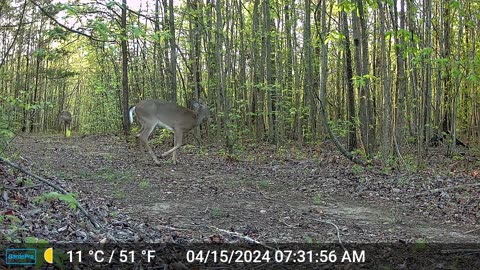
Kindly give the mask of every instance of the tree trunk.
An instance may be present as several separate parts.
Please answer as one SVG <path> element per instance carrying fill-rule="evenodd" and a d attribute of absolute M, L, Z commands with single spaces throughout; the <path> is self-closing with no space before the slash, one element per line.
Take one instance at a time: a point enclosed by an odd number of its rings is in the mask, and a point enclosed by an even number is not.
<path fill-rule="evenodd" d="M 387 59 L 386 49 L 385 32 L 385 26 L 386 22 L 384 5 L 381 0 L 378 0 L 380 21 L 379 29 L 380 51 L 380 56 L 379 77 L 382 78 L 381 83 L 381 87 L 383 95 L 382 98 L 383 109 L 382 128 L 382 142 L 381 146 L 383 162 L 385 165 L 392 151 L 391 140 L 390 130 L 391 132 L 391 91 L 390 82 L 387 78 L 391 77 L 388 71 L 386 59 Z"/>
<path fill-rule="evenodd" d="M 342 16 L 343 34 L 345 36 L 344 43 L 344 54 L 345 61 L 344 65 L 345 69 L 345 77 L 347 81 L 347 98 L 348 102 L 347 117 L 349 123 L 348 142 L 348 151 L 353 151 L 357 146 L 356 128 L 355 111 L 355 95 L 354 91 L 353 78 L 352 57 L 350 47 L 350 37 L 348 27 L 348 22 L 347 13 L 344 11 L 341 12 Z"/>
<path fill-rule="evenodd" d="M 275 144 L 277 139 L 276 136 L 275 117 L 276 119 L 275 102 L 275 79 L 273 75 L 274 71 L 272 70 L 275 65 L 274 60 L 274 56 L 272 47 L 271 30 L 271 26 L 272 22 L 270 16 L 270 6 L 269 1 L 264 1 L 264 26 L 265 48 L 265 73 L 267 101 L 267 108 L 268 130 L 268 135 L 270 143 Z"/>
<path fill-rule="evenodd" d="M 261 88 L 261 84 L 263 80 L 264 73 L 261 61 L 261 56 L 258 52 L 260 44 L 259 25 L 259 19 L 260 15 L 259 8 L 260 0 L 255 0 L 254 3 L 252 23 L 252 36 L 253 40 L 252 44 L 253 64 L 253 79 L 252 108 L 252 114 L 254 119 L 254 123 L 256 132 L 256 138 L 258 142 L 263 141 L 264 131 L 264 122 L 263 115 L 264 103 L 263 92 Z"/>
<path fill-rule="evenodd" d="M 123 127 L 124 133 L 127 137 L 130 133 L 130 124 L 128 115 L 129 105 L 129 98 L 128 75 L 128 58 L 127 35 L 127 26 L 126 22 L 127 16 L 127 5 L 126 0 L 122 0 L 121 26 L 122 32 L 121 44 L 122 62 L 122 106 L 121 106 L 123 114 Z"/>
<path fill-rule="evenodd" d="M 310 113 L 309 117 L 310 125 L 311 141 L 315 141 L 316 139 L 317 128 L 316 127 L 317 122 L 316 119 L 317 114 L 316 111 L 317 107 L 315 103 L 315 99 L 313 93 L 313 73 L 312 54 L 311 27 L 311 21 L 310 17 L 311 5 L 311 0 L 305 0 L 305 11 L 303 39 L 304 57 L 304 75 L 303 79 L 304 89 L 304 97 L 308 100 L 309 104 Z"/>
<path fill-rule="evenodd" d="M 174 103 L 178 102 L 177 101 L 177 81 L 176 77 L 177 57 L 176 39 L 175 32 L 175 22 L 174 9 L 173 0 L 169 0 L 169 16 L 170 46 L 170 62 L 171 84 L 171 101 Z"/>
<path fill-rule="evenodd" d="M 425 63 L 425 77 L 424 100 L 424 105 L 423 126 L 423 135 L 421 139 L 421 144 L 425 145 L 424 151 L 427 152 L 428 141 L 431 137 L 431 131 L 432 127 L 431 122 L 432 91 L 432 72 L 431 55 L 429 55 Z M 426 0 L 425 13 L 426 11 L 425 18 L 426 46 L 428 48 L 432 48 L 432 10 L 432 0 Z"/>

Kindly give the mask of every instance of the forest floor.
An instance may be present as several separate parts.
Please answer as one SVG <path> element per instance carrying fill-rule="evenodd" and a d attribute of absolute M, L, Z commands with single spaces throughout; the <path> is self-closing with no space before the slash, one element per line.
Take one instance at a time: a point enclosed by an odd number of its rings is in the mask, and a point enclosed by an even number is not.
<path fill-rule="evenodd" d="M 30 222 L 30 234 L 40 238 L 71 240 L 100 241 L 104 236 L 136 241 L 173 242 L 177 241 L 196 242 L 231 242 L 237 233 L 264 243 L 279 242 L 338 242 L 339 237 L 343 243 L 354 242 L 369 243 L 384 242 L 435 242 L 480 243 L 480 187 L 473 185 L 479 182 L 480 158 L 466 149 L 463 154 L 449 159 L 440 154 L 428 156 L 426 168 L 420 172 L 406 171 L 388 171 L 354 165 L 326 143 L 319 147 L 306 147 L 302 150 L 292 146 L 279 149 L 273 147 L 253 145 L 247 146 L 235 159 L 226 157 L 218 147 L 185 145 L 177 155 L 178 165 L 173 165 L 170 157 L 163 159 L 163 165 L 155 165 L 146 153 L 141 156 L 134 141 L 127 143 L 124 138 L 111 135 L 74 136 L 68 139 L 57 135 L 21 135 L 16 137 L 9 149 L 10 154 L 15 153 L 24 167 L 62 186 L 69 191 L 77 194 L 77 199 L 101 223 L 110 229 L 108 233 L 91 233 L 82 214 L 70 214 L 76 211 L 52 202 L 45 207 L 56 208 L 47 216 L 58 221 L 44 222 L 45 226 L 37 226 Z M 32 220 L 46 218 L 38 211 L 18 208 L 19 197 L 34 203 L 35 190 L 11 188 L 3 197 L 9 214 Z M 0 175 L 8 185 L 21 185 L 11 177 L 12 171 L 0 166 Z M 153 145 L 157 157 L 171 146 L 169 139 L 167 143 Z"/>

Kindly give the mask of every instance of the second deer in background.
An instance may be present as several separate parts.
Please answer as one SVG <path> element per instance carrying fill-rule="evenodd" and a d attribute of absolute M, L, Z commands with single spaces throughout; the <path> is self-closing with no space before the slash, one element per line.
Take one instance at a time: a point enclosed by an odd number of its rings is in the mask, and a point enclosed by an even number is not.
<path fill-rule="evenodd" d="M 173 152 L 172 159 L 174 164 L 176 164 L 176 150 L 182 146 L 183 134 L 191 130 L 202 122 L 205 118 L 211 116 L 207 106 L 195 101 L 192 102 L 193 110 L 182 107 L 172 103 L 164 102 L 157 100 L 144 100 L 129 110 L 129 117 L 130 123 L 132 123 L 134 113 L 141 126 L 140 132 L 136 135 L 139 140 L 139 144 L 144 144 L 156 164 L 160 164 L 160 162 L 152 150 L 148 143 L 148 138 L 157 125 L 174 132 L 174 147 L 162 154 L 162 158 Z"/>
<path fill-rule="evenodd" d="M 65 137 L 69 137 L 70 135 L 70 125 L 72 121 L 72 117 L 71 113 L 67 111 L 64 111 L 60 113 L 59 118 L 59 125 L 61 126 L 62 130 L 63 133 Z"/>

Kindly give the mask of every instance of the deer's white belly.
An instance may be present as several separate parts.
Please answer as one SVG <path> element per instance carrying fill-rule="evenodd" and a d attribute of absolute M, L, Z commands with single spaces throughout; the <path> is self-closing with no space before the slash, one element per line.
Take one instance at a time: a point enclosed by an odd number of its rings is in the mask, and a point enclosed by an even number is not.
<path fill-rule="evenodd" d="M 173 128 L 167 125 L 159 120 L 158 119 L 157 125 L 170 131 L 173 131 Z"/>

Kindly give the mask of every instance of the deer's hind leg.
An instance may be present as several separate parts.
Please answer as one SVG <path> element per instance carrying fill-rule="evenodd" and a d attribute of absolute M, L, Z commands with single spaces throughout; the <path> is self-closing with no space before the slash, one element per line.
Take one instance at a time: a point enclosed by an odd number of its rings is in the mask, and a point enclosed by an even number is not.
<path fill-rule="evenodd" d="M 142 144 L 146 147 L 148 152 L 156 164 L 160 164 L 160 162 L 149 145 L 148 143 L 148 139 L 150 135 L 154 129 L 156 125 L 142 125 L 142 131 L 137 136 L 140 144 Z"/>
<path fill-rule="evenodd" d="M 176 164 L 176 155 L 177 149 L 181 147 L 182 146 L 183 136 L 183 132 L 177 131 L 175 131 L 174 134 L 174 147 L 171 149 L 162 154 L 162 157 L 164 157 L 168 155 L 173 152 L 172 158 L 173 164 Z"/>

